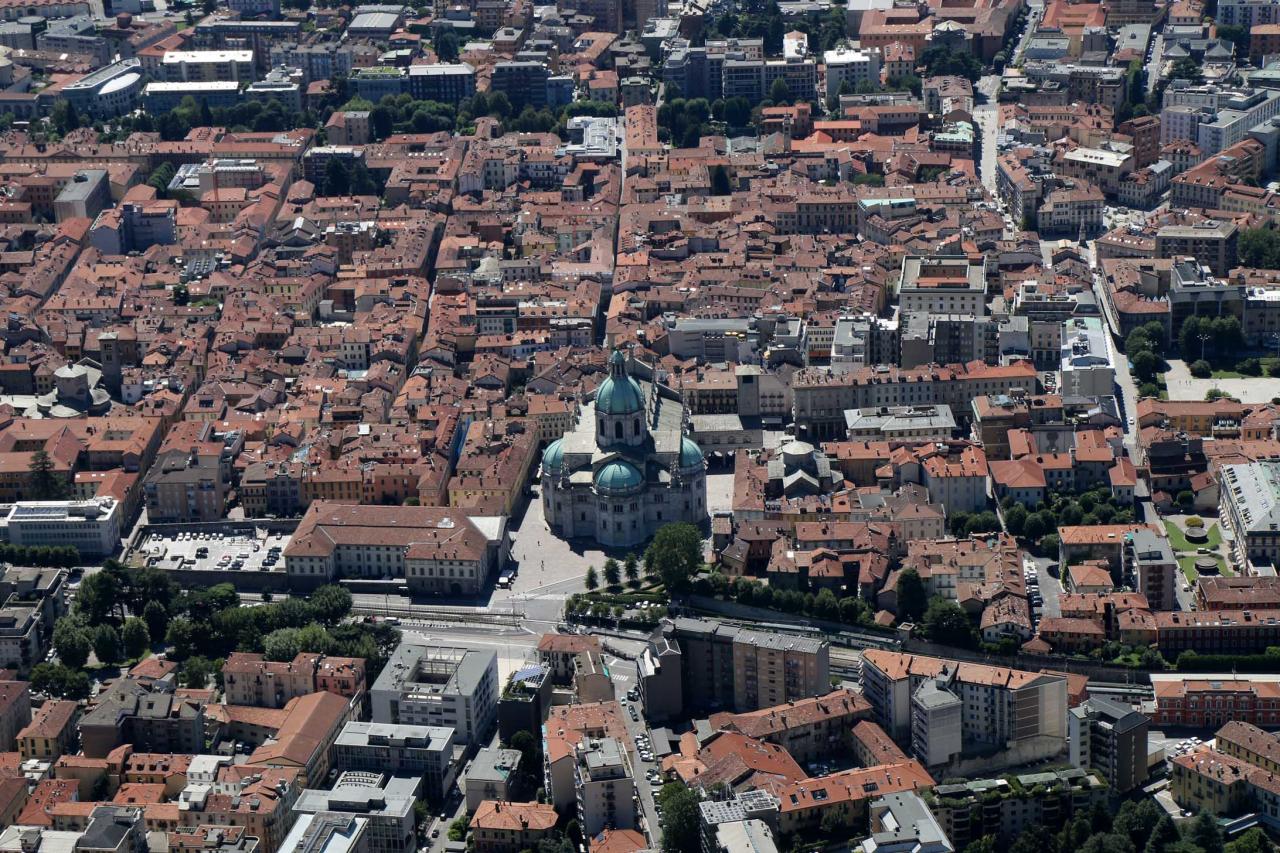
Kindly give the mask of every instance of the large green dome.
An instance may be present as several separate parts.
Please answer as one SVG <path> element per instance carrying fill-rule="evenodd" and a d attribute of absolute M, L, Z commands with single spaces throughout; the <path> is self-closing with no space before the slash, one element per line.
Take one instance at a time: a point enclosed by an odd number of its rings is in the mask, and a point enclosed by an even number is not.
<path fill-rule="evenodd" d="M 615 460 L 604 465 L 596 472 L 594 482 L 597 487 L 606 491 L 621 492 L 640 489 L 644 482 L 642 474 L 634 465 L 622 460 Z"/>
<path fill-rule="evenodd" d="M 544 470 L 553 471 L 558 471 L 562 468 L 564 451 L 562 439 L 557 439 L 548 445 L 542 458 L 542 466 Z"/>
<path fill-rule="evenodd" d="M 704 456 L 698 444 L 688 437 L 682 437 L 679 458 L 679 468 L 686 469 L 699 466 L 704 462 Z"/>
<path fill-rule="evenodd" d="M 644 407 L 643 394 L 638 383 L 627 374 L 617 376 L 611 375 L 605 379 L 599 387 L 596 398 L 596 408 L 599 413 L 610 415 L 627 415 L 641 413 Z"/>

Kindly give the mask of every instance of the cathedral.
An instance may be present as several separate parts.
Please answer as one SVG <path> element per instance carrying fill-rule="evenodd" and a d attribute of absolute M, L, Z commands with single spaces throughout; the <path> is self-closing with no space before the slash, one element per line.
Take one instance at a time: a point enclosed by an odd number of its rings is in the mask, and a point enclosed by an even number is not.
<path fill-rule="evenodd" d="M 670 522 L 702 523 L 707 516 L 706 491 L 706 464 L 699 446 L 684 434 L 686 411 L 678 393 L 650 378 L 640 382 L 631 372 L 648 371 L 643 365 L 633 365 L 617 350 L 609 358 L 608 376 L 599 386 L 594 401 L 586 404 L 575 428 L 545 448 L 541 466 L 542 499 L 545 517 L 552 530 L 561 537 L 590 539 L 607 548 L 635 547 L 652 537 L 660 527 Z"/>

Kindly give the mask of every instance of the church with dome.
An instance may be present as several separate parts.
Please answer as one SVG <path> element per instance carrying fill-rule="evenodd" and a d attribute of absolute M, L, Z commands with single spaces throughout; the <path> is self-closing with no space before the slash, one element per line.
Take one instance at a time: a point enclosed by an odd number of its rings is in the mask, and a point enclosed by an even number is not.
<path fill-rule="evenodd" d="M 597 390 L 594 401 L 586 403 L 575 428 L 545 448 L 541 466 L 542 499 L 545 517 L 552 530 L 561 537 L 590 539 L 605 547 L 634 547 L 648 540 L 667 522 L 703 523 L 707 516 L 705 459 L 698 445 L 685 435 L 686 411 L 679 393 L 657 382 L 649 368 L 614 351 L 609 360 L 608 375 Z"/>

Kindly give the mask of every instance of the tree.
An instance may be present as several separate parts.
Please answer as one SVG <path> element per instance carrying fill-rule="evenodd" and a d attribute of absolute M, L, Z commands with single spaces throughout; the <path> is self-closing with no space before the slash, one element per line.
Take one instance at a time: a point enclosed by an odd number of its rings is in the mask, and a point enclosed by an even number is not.
<path fill-rule="evenodd" d="M 434 43 L 434 50 L 442 62 L 451 63 L 456 62 L 459 56 L 460 43 L 457 35 L 452 26 L 441 30 Z"/>
<path fill-rule="evenodd" d="M 927 595 L 923 582 L 916 570 L 908 567 L 900 572 L 897 582 L 897 615 L 901 621 L 909 621 L 919 619 L 924 613 L 928 602 Z"/>
<path fill-rule="evenodd" d="M 1269 840 L 1261 828 L 1255 826 L 1224 846 L 1225 853 L 1273 853 L 1275 846 Z"/>
<path fill-rule="evenodd" d="M 66 495 L 66 481 L 56 473 L 53 461 L 42 447 L 33 452 L 28 468 L 30 473 L 31 493 L 30 497 L 34 500 L 60 500 Z"/>
<path fill-rule="evenodd" d="M 839 613 L 840 621 L 852 625 L 860 625 L 870 621 L 872 615 L 869 604 L 857 596 L 851 596 L 839 600 Z"/>
<path fill-rule="evenodd" d="M 104 571 L 99 571 L 83 579 L 76 598 L 76 610 L 83 615 L 86 624 L 96 625 L 113 618 L 122 600 L 122 591 L 117 575 Z"/>
<path fill-rule="evenodd" d="M 628 582 L 633 585 L 637 584 L 639 577 L 639 565 L 637 557 L 634 553 L 629 552 L 624 559 L 624 574 Z"/>
<path fill-rule="evenodd" d="M 1114 832 L 1126 835 L 1135 847 L 1144 845 L 1164 813 L 1154 800 L 1149 798 L 1139 801 L 1127 801 L 1122 804 L 1113 821 L 1112 828 Z"/>
<path fill-rule="evenodd" d="M 842 814 L 835 809 L 825 809 L 820 825 L 820 830 L 823 838 L 829 841 L 833 841 L 840 837 L 842 833 L 848 834 Z"/>
<path fill-rule="evenodd" d="M 927 49 L 921 56 L 920 62 L 927 70 L 927 76 L 952 75 L 964 77 L 975 83 L 983 73 L 982 63 L 969 51 L 953 51 L 948 47 L 940 45 Z"/>
<path fill-rule="evenodd" d="M 1238 238 L 1238 251 L 1240 262 L 1243 266 L 1270 269 L 1280 268 L 1280 233 L 1268 228 L 1243 229 Z"/>
<path fill-rule="evenodd" d="M 1206 360 L 1200 359 L 1193 362 L 1189 365 L 1189 371 L 1191 375 L 1200 378 L 1209 378 L 1212 374 L 1212 365 Z"/>
<path fill-rule="evenodd" d="M 785 79 L 780 77 L 771 84 L 769 94 L 769 98 L 775 105 L 788 104 L 791 102 L 791 93 Z"/>
<path fill-rule="evenodd" d="M 325 167 L 325 195 L 340 196 L 349 194 L 351 181 L 350 168 L 344 157 L 333 157 Z"/>
<path fill-rule="evenodd" d="M 679 783 L 669 783 L 660 790 L 657 801 L 663 810 L 662 825 L 662 853 L 697 853 L 701 849 L 699 826 L 698 797 L 684 785 Z"/>
<path fill-rule="evenodd" d="M 651 564 L 671 595 L 687 588 L 692 575 L 702 564 L 702 540 L 700 531 L 693 524 L 683 523 L 668 524 L 659 529 L 646 551 L 646 565 Z"/>
<path fill-rule="evenodd" d="M 813 614 L 820 618 L 834 620 L 839 617 L 839 602 L 831 589 L 823 587 L 815 598 Z"/>
<path fill-rule="evenodd" d="M 183 660 L 191 656 L 194 648 L 195 638 L 195 629 L 193 623 L 185 617 L 179 617 L 171 620 L 166 631 L 165 640 L 166 645 L 173 647 L 173 657 L 178 660 Z"/>
<path fill-rule="evenodd" d="M 123 651 L 119 632 L 113 625 L 105 624 L 97 627 L 93 636 L 93 653 L 102 664 L 115 664 L 121 660 Z"/>
<path fill-rule="evenodd" d="M 318 588 L 310 597 L 310 602 L 316 618 L 322 623 L 330 626 L 338 624 L 351 612 L 352 604 L 352 597 L 350 592 L 341 586 L 330 584 Z"/>
<path fill-rule="evenodd" d="M 1057 853 L 1057 840 L 1044 826 L 1037 824 L 1020 834 L 1010 846 L 1009 853 Z"/>
<path fill-rule="evenodd" d="M 1140 380 L 1147 381 L 1153 379 L 1159 369 L 1160 363 L 1159 357 L 1149 350 L 1142 350 L 1133 354 L 1130 358 L 1134 372 Z"/>
<path fill-rule="evenodd" d="M 511 741 L 508 745 L 513 749 L 520 751 L 520 767 L 543 767 L 543 749 L 538 739 L 528 731 L 522 729 L 511 736 Z"/>
<path fill-rule="evenodd" d="M 965 529 L 966 534 L 971 536 L 977 534 L 997 531 L 1000 530 L 1000 523 L 998 518 L 994 512 L 989 511 L 986 511 L 970 516 L 966 524 Z"/>
<path fill-rule="evenodd" d="M 611 557 L 605 560 L 603 567 L 603 574 L 605 582 L 608 586 L 616 586 L 620 583 L 621 577 L 621 570 L 617 560 Z"/>
<path fill-rule="evenodd" d="M 970 647 L 974 644 L 974 630 L 968 616 L 958 604 L 940 597 L 934 597 L 930 602 L 922 620 L 922 631 L 925 637 L 932 642 L 953 646 Z"/>
<path fill-rule="evenodd" d="M 281 628 L 271 632 L 263 639 L 263 653 L 268 660 L 281 662 L 292 661 L 302 649 L 299 640 L 299 628 Z"/>
<path fill-rule="evenodd" d="M 88 698 L 91 691 L 89 679 L 85 672 L 59 664 L 41 663 L 32 668 L 29 680 L 32 689 L 59 698 L 78 700 Z"/>
<path fill-rule="evenodd" d="M 595 591 L 599 586 L 599 580 L 597 571 L 594 566 L 589 566 L 585 575 L 584 584 L 585 588 L 589 591 Z"/>
<path fill-rule="evenodd" d="M 1167 846 L 1178 841 L 1180 836 L 1176 826 L 1168 814 L 1164 814 L 1158 820 L 1148 838 L 1142 853 L 1165 853 Z"/>
<path fill-rule="evenodd" d="M 53 634 L 53 645 L 60 662 L 74 669 L 82 668 L 87 662 L 92 646 L 89 636 L 80 622 L 70 617 L 63 617 L 56 621 Z"/>
<path fill-rule="evenodd" d="M 1134 846 L 1127 836 L 1115 833 L 1099 833 L 1091 836 L 1080 849 L 1080 853 L 1134 853 Z"/>
<path fill-rule="evenodd" d="M 196 656 L 188 659 L 184 664 L 181 671 L 181 677 L 185 687 L 193 689 L 204 689 L 208 684 L 209 679 L 215 670 L 208 658 L 201 656 Z"/>
<path fill-rule="evenodd" d="M 963 853 L 997 853 L 996 837 L 991 835 L 986 835 L 971 842 L 964 847 Z"/>
<path fill-rule="evenodd" d="M 169 616 L 166 607 L 157 600 L 149 600 L 142 610 L 142 617 L 148 628 L 149 634 L 153 637 L 164 637 L 167 631 Z"/>
<path fill-rule="evenodd" d="M 1018 536 L 1022 534 L 1028 515 L 1026 508 L 1020 504 L 1015 504 L 1003 512 L 1007 532 L 1014 536 Z"/>
<path fill-rule="evenodd" d="M 1206 811 L 1201 811 L 1193 820 L 1185 832 L 1185 839 L 1193 843 L 1206 853 L 1224 853 L 1224 843 L 1222 833 L 1213 815 Z"/>
<path fill-rule="evenodd" d="M 1203 71 L 1199 63 L 1189 57 L 1182 57 L 1174 62 L 1170 75 L 1170 79 L 1181 79 L 1189 81 L 1193 85 L 1199 85 L 1204 81 Z"/>
<path fill-rule="evenodd" d="M 126 656 L 130 658 L 137 658 L 144 654 L 149 648 L 151 644 L 151 638 L 149 629 L 144 619 L 137 617 L 129 617 L 124 624 L 122 632 L 122 638 Z"/>

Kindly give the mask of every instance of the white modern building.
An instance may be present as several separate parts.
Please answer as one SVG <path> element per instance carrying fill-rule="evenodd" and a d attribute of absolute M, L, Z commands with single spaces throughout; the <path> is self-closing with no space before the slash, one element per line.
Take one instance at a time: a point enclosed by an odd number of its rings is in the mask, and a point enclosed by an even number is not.
<path fill-rule="evenodd" d="M 122 507 L 114 498 L 105 497 L 84 501 L 55 501 L 21 502 L 6 506 L 0 505 L 0 536 L 12 544 L 26 547 L 75 546 L 85 557 L 99 557 L 112 555 L 120 546 Z"/>
<path fill-rule="evenodd" d="M 1074 317 L 1063 324 L 1060 367 L 1061 381 L 1060 388 L 1063 395 L 1096 396 L 1106 396 L 1114 394 L 1115 373 L 1113 352 L 1109 335 L 1099 317 Z"/>
<path fill-rule="evenodd" d="M 823 56 L 826 70 L 826 92 L 828 96 L 840 93 L 843 85 L 847 83 L 847 89 L 852 92 L 863 83 L 879 88 L 882 62 L 881 51 L 877 48 L 853 48 L 845 46 L 840 46 L 832 50 L 826 51 Z"/>
<path fill-rule="evenodd" d="M 485 743 L 496 725 L 498 690 L 497 657 L 494 651 L 481 651 L 468 648 L 402 643 L 395 651 L 370 691 L 373 722 L 403 725 L 446 727 L 454 729 L 459 744 Z"/>

